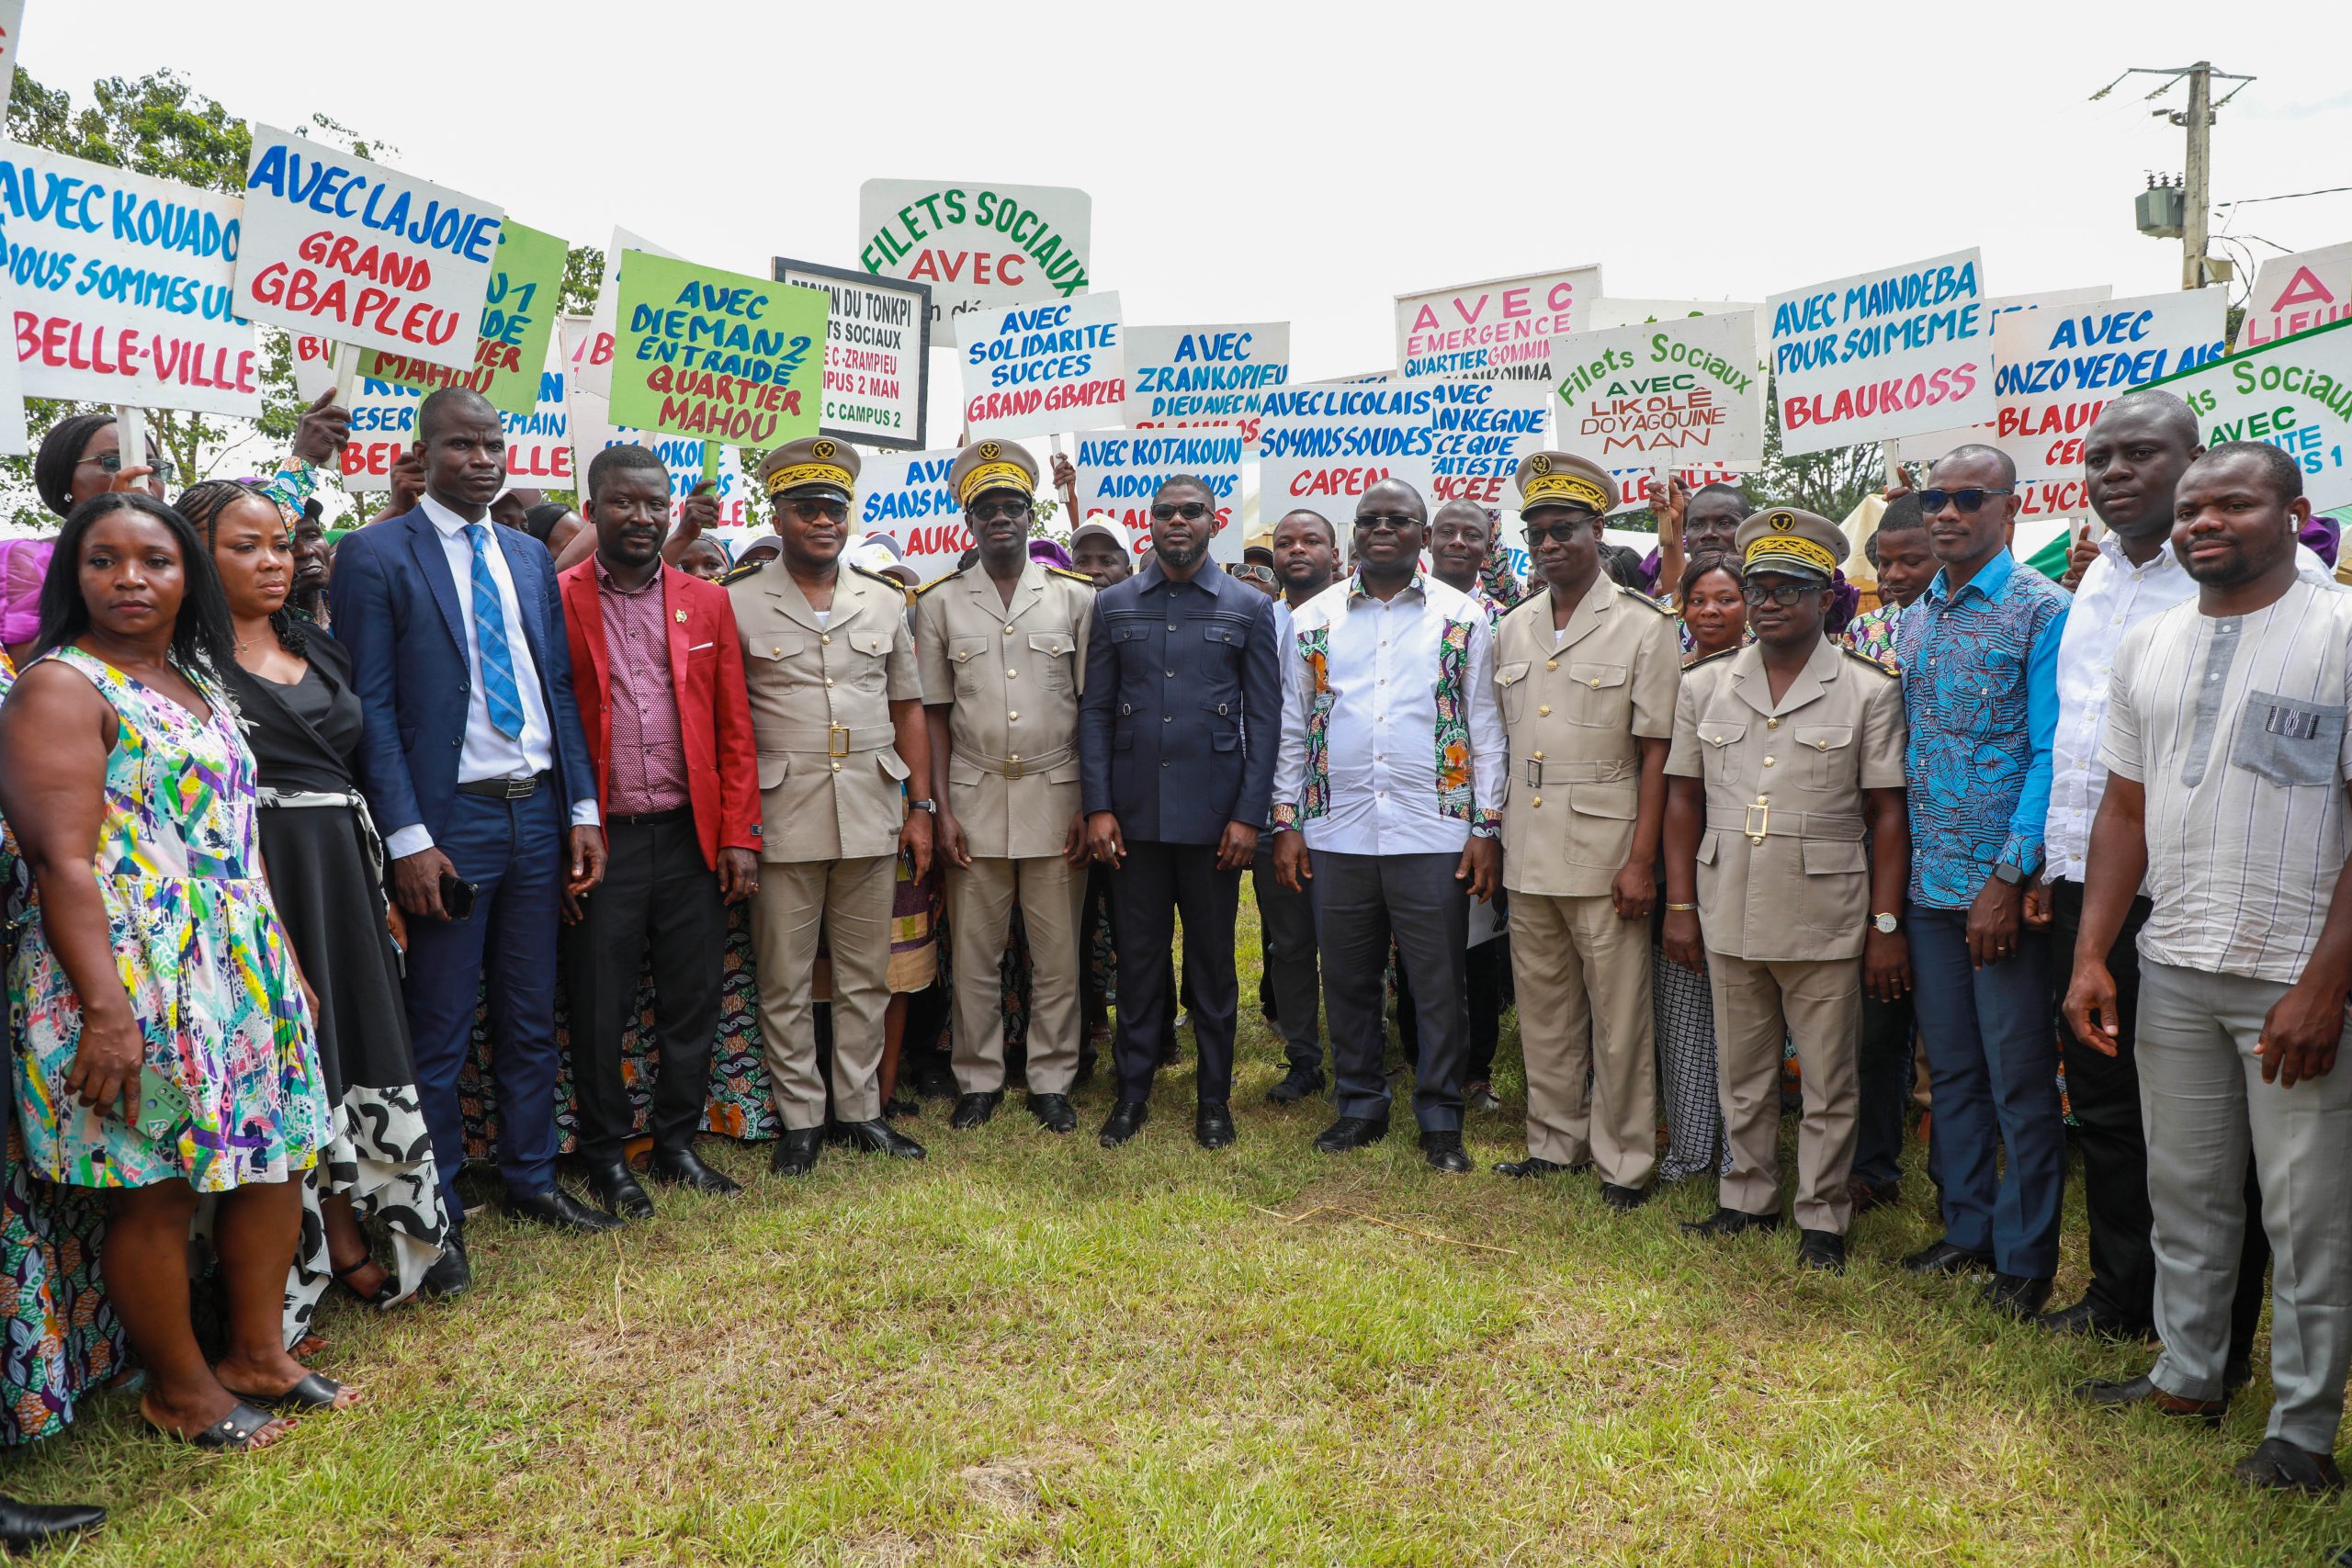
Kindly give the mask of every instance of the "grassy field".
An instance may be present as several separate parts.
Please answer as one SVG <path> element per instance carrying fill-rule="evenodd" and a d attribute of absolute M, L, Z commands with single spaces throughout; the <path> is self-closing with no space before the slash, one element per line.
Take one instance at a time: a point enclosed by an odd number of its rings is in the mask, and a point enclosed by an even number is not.
<path fill-rule="evenodd" d="M 936 1101 L 912 1128 L 933 1153 L 918 1167 L 832 1153 L 810 1180 L 769 1177 L 763 1150 L 704 1141 L 703 1153 L 750 1184 L 735 1201 L 659 1195 L 662 1219 L 614 1239 L 563 1240 L 484 1214 L 469 1225 L 480 1287 L 463 1301 L 374 1317 L 341 1298 L 322 1314 L 322 1370 L 367 1387 L 360 1409 L 315 1418 L 266 1455 L 203 1457 L 143 1435 L 127 1397 L 99 1402 L 66 1438 L 17 1457 L 6 1490 L 112 1506 L 107 1533 L 50 1560 L 91 1565 L 776 1563 L 2320 1563 L 2352 1534 L 2342 1506 L 2256 1498 L 2226 1472 L 2260 1438 L 2269 1383 L 2259 1376 L 2220 1435 L 2073 1409 L 2063 1395 L 2072 1380 L 2139 1371 L 2148 1352 L 2050 1343 L 1983 1310 L 1971 1282 L 1912 1280 L 1892 1260 L 1938 1234 L 1915 1148 L 1906 1205 L 1858 1222 L 1846 1278 L 1798 1277 L 1788 1236 L 1708 1246 L 1675 1230 L 1712 1208 L 1712 1183 L 1692 1181 L 1630 1217 L 1608 1213 L 1589 1177 L 1526 1188 L 1482 1172 L 1519 1150 L 1516 1044 L 1505 1039 L 1506 1111 L 1467 1130 L 1481 1175 L 1443 1178 L 1422 1167 L 1408 1128 L 1363 1156 L 1330 1159 L 1308 1147 L 1329 1108 L 1266 1106 L 1280 1052 L 1255 1015 L 1245 1018 L 1237 1147 L 1210 1156 L 1190 1143 L 1190 1071 L 1166 1074 L 1147 1134 L 1114 1154 L 1091 1138 L 1110 1099 L 1101 1078 L 1080 1097 L 1081 1135 L 1052 1139 L 1011 1101 L 987 1130 L 951 1134 Z M 2082 1284 L 2080 1202 L 2070 1207 L 2062 1301 Z"/>

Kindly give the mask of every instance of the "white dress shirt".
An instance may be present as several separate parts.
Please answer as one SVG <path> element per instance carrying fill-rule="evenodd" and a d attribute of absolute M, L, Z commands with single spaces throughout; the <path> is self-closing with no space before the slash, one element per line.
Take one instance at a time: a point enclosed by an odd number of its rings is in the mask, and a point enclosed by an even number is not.
<path fill-rule="evenodd" d="M 1282 644 L 1284 692 L 1283 719 L 1272 794 L 1279 827 L 1287 808 L 1311 849 L 1367 855 L 1460 852 L 1474 823 L 1498 818 L 1508 763 L 1508 742 L 1492 679 L 1493 637 L 1485 607 L 1426 572 L 1385 602 L 1363 593 L 1351 574 L 1293 612 L 1291 635 Z M 1460 816 L 1447 814 L 1440 780 L 1438 693 L 1442 644 L 1451 625 L 1466 628 L 1460 716 L 1467 728 L 1470 799 Z M 1303 639 L 1319 629 L 1329 631 L 1324 671 L 1330 702 L 1325 727 L 1327 798 L 1319 811 L 1310 805 L 1307 728 L 1316 680 L 1303 655 Z"/>
<path fill-rule="evenodd" d="M 2111 694 L 2111 676 L 2118 649 L 2131 627 L 2198 595 L 2198 585 L 2177 558 L 2169 537 L 2147 564 L 2134 567 L 2111 532 L 2100 540 L 2098 558 L 2085 570 L 2062 636 L 2056 678 L 2060 708 L 2052 751 L 2052 784 L 2044 837 L 2047 874 L 2051 880 L 2084 881 L 2089 836 L 2109 774 L 2099 754 Z M 2333 584 L 2332 573 L 2315 555 L 2300 544 L 2296 547 L 2299 572 L 2302 579 Z"/>
<path fill-rule="evenodd" d="M 468 522 L 427 494 L 420 498 L 419 507 L 436 532 L 454 579 L 471 677 L 469 682 L 467 720 L 458 774 L 459 784 L 499 778 L 534 775 L 552 768 L 552 730 L 542 683 L 533 657 L 510 568 L 496 535 L 496 525 L 485 518 L 481 525 L 488 534 L 483 556 L 499 595 L 510 657 L 523 716 L 521 733 L 513 739 L 498 731 L 490 719 L 475 629 L 472 544 L 467 533 Z M 386 841 L 387 855 L 399 859 L 433 846 L 432 835 L 421 823 L 391 833 Z M 594 826 L 600 819 L 594 799 L 573 803 L 571 824 Z"/>

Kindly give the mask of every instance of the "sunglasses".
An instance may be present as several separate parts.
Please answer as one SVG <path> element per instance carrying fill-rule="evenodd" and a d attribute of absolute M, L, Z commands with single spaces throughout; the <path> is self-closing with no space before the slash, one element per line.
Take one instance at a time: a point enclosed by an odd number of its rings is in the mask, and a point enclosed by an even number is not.
<path fill-rule="evenodd" d="M 789 503 L 799 519 L 806 524 L 814 524 L 821 518 L 829 519 L 837 524 L 845 523 L 849 508 L 845 502 L 810 499 L 796 499 Z"/>
<path fill-rule="evenodd" d="M 1784 607 L 1794 606 L 1806 593 L 1823 592 L 1823 585 L 1781 584 L 1769 587 L 1758 583 L 1743 583 L 1742 596 L 1748 604 L 1759 606 L 1769 603 Z"/>
<path fill-rule="evenodd" d="M 1980 511 L 1989 497 L 2014 493 L 2014 487 L 1972 487 L 1954 491 L 1929 489 L 1919 492 L 1918 498 L 1924 515 L 1934 516 L 1943 512 L 1948 504 L 1956 507 L 1962 514 L 1972 514 Z"/>
<path fill-rule="evenodd" d="M 1229 567 L 1228 571 L 1235 577 L 1272 585 L 1276 580 L 1272 569 L 1259 563 L 1246 563 Z"/>
<path fill-rule="evenodd" d="M 1528 524 L 1524 532 L 1532 550 L 1546 538 L 1563 545 L 1574 543 L 1579 536 L 1590 536 L 1593 527 L 1593 518 L 1558 522 L 1548 525 Z"/>
<path fill-rule="evenodd" d="M 1166 523 L 1181 519 L 1191 524 L 1199 522 L 1210 516 L 1211 508 L 1204 503 L 1189 502 L 1185 503 L 1156 504 L 1151 508 L 1150 515 L 1155 523 Z"/>
<path fill-rule="evenodd" d="M 119 451 L 83 459 L 84 462 L 95 465 L 103 472 L 110 475 L 119 474 L 124 466 Z M 157 482 L 168 486 L 175 477 L 175 464 L 169 459 L 160 457 L 146 465 L 151 468 L 153 477 Z"/>

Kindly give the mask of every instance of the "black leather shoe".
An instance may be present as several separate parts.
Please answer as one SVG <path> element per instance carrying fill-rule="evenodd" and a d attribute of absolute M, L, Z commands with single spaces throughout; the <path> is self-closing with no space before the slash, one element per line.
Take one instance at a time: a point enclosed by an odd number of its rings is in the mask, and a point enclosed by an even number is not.
<path fill-rule="evenodd" d="M 2030 1321 L 2046 1304 L 2052 1288 L 2052 1280 L 2047 1277 L 2019 1277 L 1996 1272 L 1992 1281 L 1984 1288 L 1983 1294 L 1986 1303 L 2005 1315 L 2019 1321 Z"/>
<path fill-rule="evenodd" d="M 1711 1238 L 1727 1237 L 1750 1232 L 1767 1234 L 1777 1232 L 1784 1222 L 1778 1212 L 1753 1213 L 1719 1206 L 1714 1214 L 1703 1221 L 1684 1223 L 1679 1227 L 1684 1234 Z"/>
<path fill-rule="evenodd" d="M 1653 1188 L 1633 1188 L 1604 1182 L 1600 1185 L 1600 1196 L 1606 1206 L 1616 1213 L 1628 1213 L 1639 1208 L 1649 1200 Z"/>
<path fill-rule="evenodd" d="M 2332 1455 L 2310 1452 L 2279 1438 L 2267 1438 L 2245 1459 L 2233 1468 L 2233 1476 L 2245 1483 L 2265 1489 L 2316 1496 L 2341 1491 L 2345 1480 Z"/>
<path fill-rule="evenodd" d="M 792 1177 L 807 1176 L 813 1171 L 819 1162 L 824 1135 L 823 1128 L 786 1129 L 780 1141 L 772 1160 L 773 1173 Z"/>
<path fill-rule="evenodd" d="M 1495 1173 L 1517 1179 L 1531 1179 L 1545 1178 L 1557 1174 L 1589 1169 L 1589 1163 L 1579 1166 L 1563 1164 L 1530 1155 L 1520 1161 L 1497 1162 L 1491 1168 Z"/>
<path fill-rule="evenodd" d="M 975 1129 L 987 1123 L 993 1116 L 1002 1097 L 1001 1091 L 966 1093 L 959 1098 L 950 1119 L 950 1127 L 958 1130 Z"/>
<path fill-rule="evenodd" d="M 1982 1271 L 1991 1268 L 1991 1255 L 1961 1248 L 1942 1239 L 1904 1258 L 1900 1265 L 1908 1272 L 1918 1275 L 1955 1274 Z"/>
<path fill-rule="evenodd" d="M 1357 1149 L 1383 1140 L 1389 1132 L 1388 1119 L 1341 1116 L 1314 1140 L 1314 1146 L 1323 1153 L 1340 1153 Z"/>
<path fill-rule="evenodd" d="M 2097 1407 L 2120 1409 L 2145 1406 L 2166 1417 L 2193 1420 L 2211 1428 L 2221 1427 L 2228 1404 L 2227 1399 L 2196 1400 L 2170 1393 L 2154 1384 L 2147 1375 L 2128 1380 L 2094 1380 L 2075 1385 L 2070 1392 L 2072 1398 Z"/>
<path fill-rule="evenodd" d="M 715 1196 L 731 1196 L 740 1194 L 743 1189 L 735 1180 L 703 1161 L 689 1148 L 673 1151 L 655 1150 L 648 1159 L 648 1176 L 663 1184 L 684 1187 Z"/>
<path fill-rule="evenodd" d="M 1102 1147 L 1110 1148 L 1118 1146 L 1134 1138 L 1141 1130 L 1149 1117 L 1148 1104 L 1142 1101 L 1122 1100 L 1115 1103 L 1112 1111 L 1101 1129 L 1098 1140 Z"/>
<path fill-rule="evenodd" d="M 508 1217 L 584 1233 L 599 1233 L 620 1229 L 623 1222 L 579 1201 L 560 1185 L 542 1192 L 504 1200 L 503 1208 Z"/>
<path fill-rule="evenodd" d="M 428 1268 L 420 1284 L 421 1294 L 447 1301 L 462 1294 L 471 1287 L 469 1260 L 464 1246 L 462 1220 L 450 1226 L 445 1236 L 442 1255 Z"/>
<path fill-rule="evenodd" d="M 837 1124 L 833 1132 L 847 1146 L 857 1152 L 886 1154 L 897 1159 L 920 1160 L 926 1157 L 926 1151 L 922 1145 L 898 1132 L 883 1118 L 870 1121 Z"/>
<path fill-rule="evenodd" d="M 2119 1342 L 2155 1342 L 2151 1325 L 2134 1324 L 2099 1312 L 2087 1297 L 2062 1310 L 2042 1313 L 2032 1320 L 2036 1326 L 2049 1333 L 2093 1337 Z"/>
<path fill-rule="evenodd" d="M 1320 1071 L 1294 1066 L 1289 1070 L 1284 1078 L 1268 1092 L 1270 1102 L 1285 1105 L 1296 1103 L 1319 1093 L 1325 1085 Z"/>
<path fill-rule="evenodd" d="M 1846 1264 L 1845 1238 L 1838 1234 L 1826 1231 L 1803 1229 L 1796 1258 L 1800 1268 L 1843 1274 Z"/>
<path fill-rule="evenodd" d="M 1065 1134 L 1075 1131 L 1078 1116 L 1066 1095 L 1047 1093 L 1033 1093 L 1027 1097 L 1027 1108 L 1035 1119 L 1047 1130 L 1057 1134 Z"/>
<path fill-rule="evenodd" d="M 93 1532 L 105 1523 L 107 1512 L 101 1506 L 77 1505 L 55 1506 L 34 1505 L 0 1495 L 0 1544 L 12 1552 L 31 1549 L 62 1537 Z"/>
<path fill-rule="evenodd" d="M 1227 1101 L 1204 1100 L 1196 1108 L 1195 1140 L 1204 1149 L 1216 1149 L 1229 1146 L 1236 1141 L 1237 1134 Z"/>
<path fill-rule="evenodd" d="M 624 1221 L 653 1219 L 656 1212 L 650 1199 L 622 1159 L 609 1162 L 586 1164 L 582 1173 L 589 1191 L 605 1212 Z"/>
<path fill-rule="evenodd" d="M 1472 1171 L 1473 1166 L 1463 1146 L 1461 1134 L 1457 1131 L 1424 1131 L 1420 1136 L 1420 1145 L 1426 1162 L 1431 1168 L 1446 1173 L 1464 1174 Z"/>

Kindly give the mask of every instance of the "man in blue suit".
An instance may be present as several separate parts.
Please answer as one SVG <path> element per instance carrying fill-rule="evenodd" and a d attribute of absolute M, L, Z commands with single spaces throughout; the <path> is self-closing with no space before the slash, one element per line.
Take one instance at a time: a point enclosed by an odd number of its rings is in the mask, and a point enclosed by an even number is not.
<path fill-rule="evenodd" d="M 1268 809 L 1283 708 L 1272 601 L 1209 558 L 1216 500 L 1201 479 L 1180 476 L 1159 487 L 1151 506 L 1154 560 L 1142 572 L 1102 591 L 1094 605 L 1080 715 L 1083 802 L 1091 859 L 1113 868 L 1111 897 L 1121 956 L 1116 1055 L 1117 1101 L 1099 1137 L 1105 1148 L 1125 1143 L 1141 1129 L 1160 1051 L 1162 1019 L 1173 1003 L 1161 954 L 1172 949 L 1174 915 L 1181 910 L 1197 1055 L 1195 1140 L 1208 1149 L 1227 1146 L 1236 1136 L 1228 1108 L 1238 1004 L 1234 934 L 1241 872 L 1251 865 Z"/>
<path fill-rule="evenodd" d="M 605 857 L 592 761 L 579 721 L 553 562 L 537 539 L 488 521 L 488 506 L 504 480 L 504 438 L 497 411 L 475 391 L 449 388 L 427 395 L 418 409 L 416 450 L 426 481 L 415 509 L 353 532 L 340 545 L 331 601 L 337 637 L 348 646 L 365 716 L 356 772 L 390 860 L 394 896 L 410 919 L 405 994 L 418 1087 L 449 1214 L 463 1213 L 453 1180 L 465 1157 L 458 1088 L 479 994 L 487 991 L 500 1118 L 497 1156 L 510 1214 L 581 1231 L 612 1229 L 619 1223 L 574 1199 L 556 1183 L 554 1000 L 560 911 L 601 880 Z M 448 1295 L 470 1283 L 460 1230 L 453 1224 L 450 1249 L 426 1283 Z"/>

